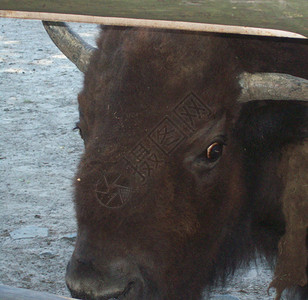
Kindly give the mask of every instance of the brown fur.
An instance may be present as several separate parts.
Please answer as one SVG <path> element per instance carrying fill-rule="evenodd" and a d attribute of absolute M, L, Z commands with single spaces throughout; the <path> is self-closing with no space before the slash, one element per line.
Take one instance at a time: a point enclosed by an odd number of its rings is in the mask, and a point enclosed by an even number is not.
<path fill-rule="evenodd" d="M 76 210 L 78 226 L 78 237 L 76 247 L 68 269 L 67 282 L 74 296 L 98 299 L 98 290 L 103 290 L 109 281 L 114 282 L 109 277 L 112 262 L 125 259 L 130 265 L 122 273 L 125 278 L 138 273 L 139 279 L 134 281 L 134 286 L 120 296 L 127 299 L 200 299 L 204 287 L 210 288 L 218 280 L 233 272 L 238 265 L 247 263 L 254 255 L 256 248 L 271 257 L 277 249 L 278 240 L 285 230 L 280 197 L 284 186 L 279 177 L 280 152 L 279 148 L 296 141 L 300 133 L 294 129 L 293 140 L 274 144 L 275 151 L 268 147 L 257 150 L 252 141 L 247 147 L 246 126 L 255 127 L 242 113 L 250 108 L 250 103 L 243 108 L 236 101 L 240 91 L 236 77 L 243 71 L 255 72 L 260 71 L 283 72 L 308 77 L 306 61 L 307 54 L 307 44 L 286 40 L 243 38 L 236 36 L 224 36 L 194 33 L 138 29 L 104 28 L 98 43 L 99 50 L 95 53 L 85 77 L 84 90 L 79 94 L 80 126 L 85 143 L 85 149 L 76 178 Z M 141 141 L 158 151 L 149 138 L 151 132 L 164 117 L 172 118 L 175 107 L 188 95 L 193 94 L 208 107 L 209 113 L 196 123 L 196 128 L 190 131 L 181 122 L 176 125 L 189 135 L 172 153 L 163 156 L 163 167 L 156 168 L 143 185 L 128 174 L 121 160 Z M 133 190 L 132 197 L 124 206 L 116 209 L 108 209 L 99 203 L 97 193 L 104 190 L 102 178 L 114 178 L 119 174 L 124 178 L 122 184 L 128 185 Z M 221 159 L 214 165 L 199 169 L 199 164 L 189 158 L 198 156 L 221 135 L 227 138 Z M 258 144 L 260 135 L 247 133 Z M 255 156 L 254 151 L 261 151 L 265 157 Z M 267 171 L 268 166 L 275 167 L 270 175 Z M 253 178 L 256 169 L 260 170 L 258 177 Z M 142 277 L 141 288 L 135 283 Z M 93 283 L 85 283 L 90 277 Z M 269 181 L 275 188 L 267 186 Z"/>
<path fill-rule="evenodd" d="M 308 257 L 308 250 L 305 245 L 306 245 L 308 222 L 308 193 L 307 185 L 308 179 L 307 171 L 308 165 L 307 154 L 308 154 L 307 142 L 302 145 L 291 145 L 284 151 L 281 162 L 279 173 L 283 176 L 284 189 L 282 197 L 282 201 L 283 211 L 286 218 L 286 232 L 279 242 L 279 247 L 278 258 L 275 270 L 275 276 L 273 281 L 269 287 L 275 287 L 277 291 L 277 295 L 276 300 L 280 299 L 283 290 L 295 286 L 305 286 L 308 282 L 306 270 Z"/>

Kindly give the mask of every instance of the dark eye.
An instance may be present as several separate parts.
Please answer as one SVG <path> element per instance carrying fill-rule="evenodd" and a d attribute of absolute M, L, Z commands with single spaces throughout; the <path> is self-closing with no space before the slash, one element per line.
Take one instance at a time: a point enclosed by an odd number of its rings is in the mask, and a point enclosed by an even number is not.
<path fill-rule="evenodd" d="M 223 149 L 226 144 L 226 137 L 221 136 L 216 138 L 214 141 L 212 138 L 212 143 L 196 156 L 193 152 L 185 158 L 184 163 L 185 167 L 199 178 L 208 178 L 209 174 L 213 174 L 211 171 L 218 163 L 223 153 Z"/>
<path fill-rule="evenodd" d="M 224 144 L 220 142 L 214 142 L 207 148 L 203 155 L 205 155 L 206 160 L 210 162 L 214 162 L 220 158 L 223 152 L 223 150 Z"/>

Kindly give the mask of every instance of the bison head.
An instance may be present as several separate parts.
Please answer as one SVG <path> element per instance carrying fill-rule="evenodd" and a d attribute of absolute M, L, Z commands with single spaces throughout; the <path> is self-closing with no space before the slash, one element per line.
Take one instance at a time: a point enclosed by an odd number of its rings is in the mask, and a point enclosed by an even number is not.
<path fill-rule="evenodd" d="M 66 282 L 73 296 L 83 299 L 200 299 L 204 288 L 232 271 L 239 262 L 246 262 L 251 258 L 255 244 L 251 228 L 256 220 L 260 223 L 271 216 L 273 223 L 280 224 L 282 217 L 278 199 L 282 188 L 277 174 L 267 175 L 268 183 L 275 192 L 266 192 L 262 199 L 270 195 L 271 209 L 265 217 L 257 210 L 255 192 L 262 183 L 257 174 L 252 178 L 249 168 L 256 169 L 265 163 L 274 167 L 279 159 L 279 148 L 303 138 L 304 134 L 300 126 L 303 122 L 305 108 L 301 103 L 287 104 L 265 100 L 303 100 L 307 95 L 307 83 L 289 75 L 265 74 L 250 74 L 256 72 L 281 71 L 303 76 L 308 74 L 301 66 L 295 68 L 288 63 L 289 55 L 294 49 L 291 45 L 264 40 L 262 45 L 253 39 L 186 32 L 171 32 L 159 30 L 104 27 L 95 49 L 88 56 L 87 47 L 79 43 L 77 47 L 87 63 L 77 63 L 80 69 L 86 70 L 83 90 L 79 95 L 80 120 L 77 125 L 85 144 L 85 149 L 75 180 L 75 203 L 78 227 L 76 247 L 67 269 Z M 282 46 L 286 54 L 280 62 L 275 55 Z M 307 54 L 307 48 L 299 44 L 298 51 Z M 272 122 L 267 127 L 259 119 Z M 277 117 L 272 117 L 272 110 L 277 111 Z M 288 139 L 281 131 L 290 132 Z M 294 113 L 299 116 L 294 125 Z M 254 103 L 250 104 L 250 100 L 263 100 Z"/>

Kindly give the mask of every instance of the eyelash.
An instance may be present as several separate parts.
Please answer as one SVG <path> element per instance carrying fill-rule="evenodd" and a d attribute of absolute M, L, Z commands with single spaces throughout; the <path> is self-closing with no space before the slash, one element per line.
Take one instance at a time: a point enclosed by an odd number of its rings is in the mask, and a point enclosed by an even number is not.
<path fill-rule="evenodd" d="M 78 130 L 81 137 L 83 140 L 83 136 L 82 131 L 80 127 L 80 122 L 76 122 L 74 129 L 73 127 L 73 131 L 74 131 Z"/>
<path fill-rule="evenodd" d="M 80 130 L 79 122 L 76 122 L 75 124 L 75 128 L 74 126 L 73 131 L 78 130 Z"/>

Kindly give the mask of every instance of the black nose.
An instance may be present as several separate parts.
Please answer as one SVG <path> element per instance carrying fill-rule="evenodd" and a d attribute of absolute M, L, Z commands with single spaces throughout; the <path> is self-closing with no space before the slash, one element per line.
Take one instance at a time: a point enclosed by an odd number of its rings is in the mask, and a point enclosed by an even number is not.
<path fill-rule="evenodd" d="M 102 300 L 113 299 L 143 299 L 144 282 L 138 268 L 127 260 L 121 259 L 114 260 L 104 264 L 96 265 L 90 260 L 83 259 L 79 257 L 77 258 L 73 256 L 67 266 L 66 279 L 66 283 L 72 295 L 72 297 L 80 299 Z"/>

